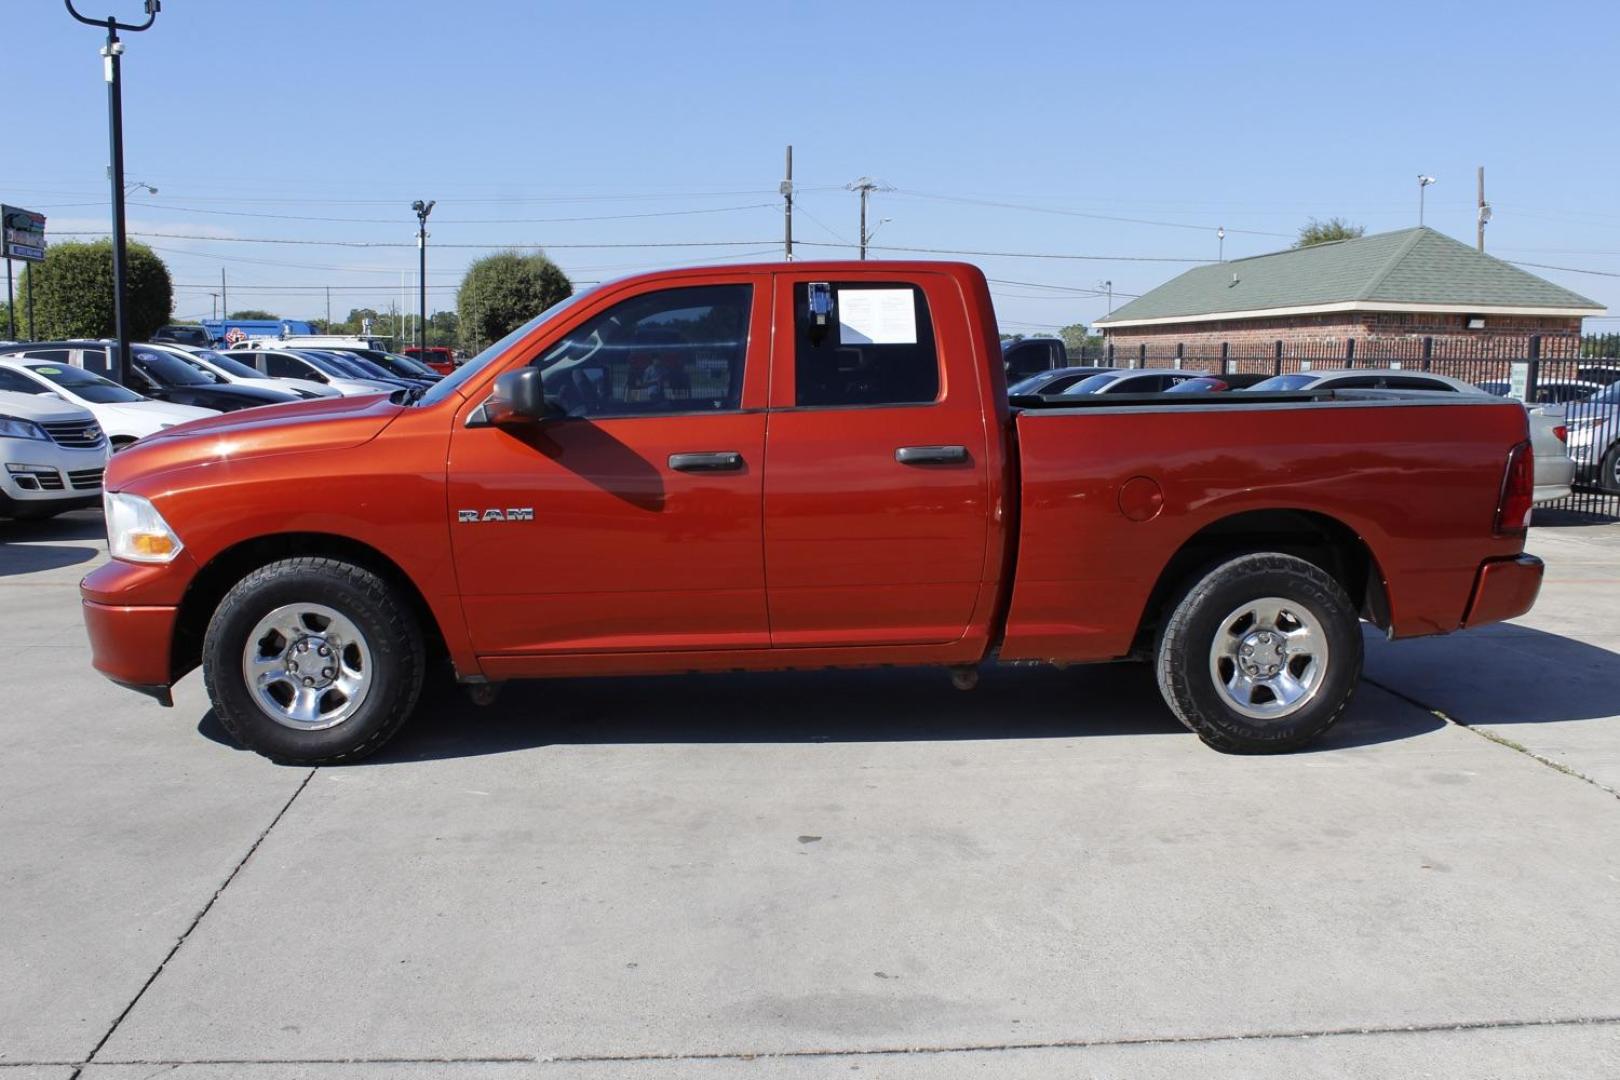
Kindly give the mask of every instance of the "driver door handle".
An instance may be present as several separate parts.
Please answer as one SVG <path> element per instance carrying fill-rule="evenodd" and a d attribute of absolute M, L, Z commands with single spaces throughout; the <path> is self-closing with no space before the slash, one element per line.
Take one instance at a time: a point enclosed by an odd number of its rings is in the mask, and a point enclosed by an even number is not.
<path fill-rule="evenodd" d="M 688 452 L 671 454 L 668 459 L 669 468 L 676 471 L 691 472 L 708 472 L 739 471 L 745 466 L 742 454 L 736 451 L 722 451 L 720 452 Z"/>
<path fill-rule="evenodd" d="M 895 459 L 898 463 L 913 465 L 959 464 L 968 461 L 968 455 L 965 445 L 936 445 L 934 446 L 915 446 L 898 448 L 895 452 Z"/>

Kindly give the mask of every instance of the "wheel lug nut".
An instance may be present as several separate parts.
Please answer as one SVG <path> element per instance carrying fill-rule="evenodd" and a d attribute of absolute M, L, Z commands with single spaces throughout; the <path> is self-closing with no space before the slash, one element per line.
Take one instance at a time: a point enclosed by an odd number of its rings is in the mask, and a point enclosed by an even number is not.
<path fill-rule="evenodd" d="M 335 673 L 334 669 L 329 667 L 322 669 L 322 676 L 325 678 L 331 678 Z"/>
<path fill-rule="evenodd" d="M 313 687 L 315 680 L 311 677 L 304 677 L 302 682 L 305 687 Z"/>

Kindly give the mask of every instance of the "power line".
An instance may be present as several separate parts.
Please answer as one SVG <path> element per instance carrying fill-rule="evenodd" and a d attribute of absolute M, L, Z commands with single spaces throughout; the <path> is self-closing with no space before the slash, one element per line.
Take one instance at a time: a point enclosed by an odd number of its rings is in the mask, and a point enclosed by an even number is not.
<path fill-rule="evenodd" d="M 439 248 L 493 250 L 536 248 L 579 249 L 717 247 L 756 247 L 767 241 L 705 241 L 622 242 L 604 243 L 443 243 L 434 245 Z M 246 243 L 363 248 L 416 248 L 415 242 L 293 239 L 289 238 L 227 237 L 130 230 L 127 235 L 145 237 L 227 243 Z M 104 236 L 104 232 L 90 230 L 58 232 L 56 236 Z"/>
<path fill-rule="evenodd" d="M 720 213 L 774 207 L 773 203 L 752 203 L 734 206 L 647 212 L 627 214 L 534 218 L 458 219 L 451 218 L 440 220 L 436 224 L 519 224 L 624 220 Z M 153 208 L 167 211 L 263 219 L 400 225 L 402 218 L 368 218 L 317 216 L 202 208 L 181 206 L 166 203 L 136 202 L 129 205 Z"/>
<path fill-rule="evenodd" d="M 1107 295 L 1104 290 L 1089 288 L 992 278 L 985 279 L 994 284 L 1012 285 L 1070 292 L 1093 296 L 1100 296 Z M 1112 294 L 1117 297 L 1121 296 L 1135 298 L 1141 294 L 1132 294 L 1114 290 Z"/>
<path fill-rule="evenodd" d="M 1607 271 L 1551 265 L 1533 262 L 1523 262 L 1515 260 L 1503 260 L 1509 262 L 1513 265 L 1569 272 L 1608 277 L 1620 277 L 1620 272 Z"/>
<path fill-rule="evenodd" d="M 869 244 L 870 250 L 880 250 L 915 253 L 967 255 L 971 256 L 1096 261 L 1179 263 L 1212 263 L 1216 261 L 1202 258 L 1186 258 L 1151 256 L 1125 256 L 983 251 L 977 250 Z M 796 241 L 796 245 L 827 247 L 849 247 L 854 245 L 819 242 Z"/>

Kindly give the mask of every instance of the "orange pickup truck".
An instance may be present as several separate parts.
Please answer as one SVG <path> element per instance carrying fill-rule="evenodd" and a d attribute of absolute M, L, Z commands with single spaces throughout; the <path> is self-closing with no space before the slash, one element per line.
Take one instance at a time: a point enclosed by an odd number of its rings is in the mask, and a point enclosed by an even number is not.
<path fill-rule="evenodd" d="M 428 390 L 280 405 L 180 425 L 116 456 L 105 478 L 111 558 L 81 584 L 96 668 L 168 704 L 170 686 L 199 663 L 219 719 L 242 743 L 277 760 L 309 763 L 359 758 L 386 743 L 414 709 L 425 675 L 442 666 L 480 697 L 518 678 L 878 665 L 944 665 L 965 685 L 986 661 L 1152 661 L 1168 707 L 1211 746 L 1227 751 L 1287 751 L 1317 737 L 1341 715 L 1361 675 L 1363 619 L 1396 638 L 1444 633 L 1519 615 L 1535 601 L 1543 565 L 1522 552 L 1534 473 L 1523 407 L 1454 395 L 1380 391 L 1008 398 L 991 297 L 978 269 L 948 262 L 756 264 L 644 274 L 575 294 L 519 328 Z"/>

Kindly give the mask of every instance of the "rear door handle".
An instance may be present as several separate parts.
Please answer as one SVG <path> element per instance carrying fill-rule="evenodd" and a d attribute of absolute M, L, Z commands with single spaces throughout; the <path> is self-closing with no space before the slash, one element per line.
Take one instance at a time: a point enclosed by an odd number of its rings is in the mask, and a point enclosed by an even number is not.
<path fill-rule="evenodd" d="M 965 446 L 957 445 L 939 445 L 937 446 L 915 446 L 898 448 L 895 452 L 895 460 L 900 463 L 914 465 L 956 464 L 968 461 L 968 454 Z"/>
<path fill-rule="evenodd" d="M 708 472 L 737 471 L 743 469 L 744 461 L 741 452 L 731 451 L 722 452 L 691 452 L 670 454 L 668 464 L 671 470 L 689 472 Z"/>

